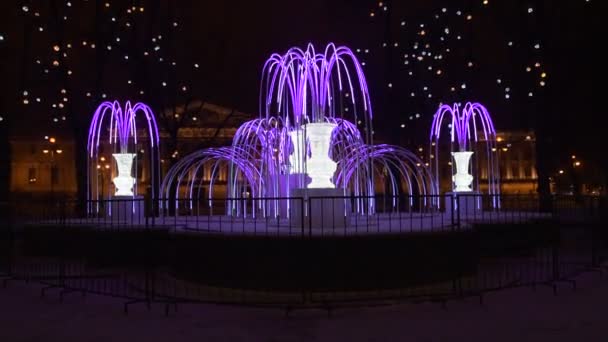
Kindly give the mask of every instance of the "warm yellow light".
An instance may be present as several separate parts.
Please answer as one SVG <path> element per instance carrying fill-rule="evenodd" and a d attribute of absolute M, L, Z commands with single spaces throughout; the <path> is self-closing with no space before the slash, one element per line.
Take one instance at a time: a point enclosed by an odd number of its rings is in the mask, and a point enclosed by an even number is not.
<path fill-rule="evenodd" d="M 53 48 L 53 50 L 57 52 L 61 50 L 60 49 L 59 45 L 54 45 Z"/>
<path fill-rule="evenodd" d="M 503 140 L 503 138 L 501 137 L 497 137 L 496 141 L 497 139 L 497 142 L 502 142 Z"/>
<path fill-rule="evenodd" d="M 548 75 L 544 72 L 542 73 L 541 74 L 541 78 L 544 78 Z"/>
<path fill-rule="evenodd" d="M 101 166 L 99 164 L 96 166 L 98 170 L 99 168 L 100 170 Z"/>
<path fill-rule="evenodd" d="M 53 137 L 50 137 L 49 140 L 50 143 L 55 143 L 56 141 L 57 140 Z"/>
<path fill-rule="evenodd" d="M 508 148 L 504 147 L 503 146 L 502 151 L 506 152 L 507 150 L 508 152 Z"/>
<path fill-rule="evenodd" d="M 105 157 L 103 156 L 101 157 L 100 158 L 100 159 L 102 162 L 105 161 Z"/>
<path fill-rule="evenodd" d="M 564 170 L 559 170 L 559 174 L 563 174 L 564 172 Z"/>
<path fill-rule="evenodd" d="M 530 137 L 529 135 L 524 138 L 527 140 L 531 140 L 531 135 Z"/>
<path fill-rule="evenodd" d="M 43 152 L 45 154 L 49 153 L 49 150 L 44 149 Z"/>
<path fill-rule="evenodd" d="M 580 166 L 581 164 L 581 162 L 580 161 L 576 161 L 574 164 L 574 166 Z"/>
<path fill-rule="evenodd" d="M 63 151 L 61 149 L 57 149 L 55 152 L 59 154 L 61 154 Z"/>
<path fill-rule="evenodd" d="M 572 159 L 576 159 L 576 156 L 574 155 L 571 156 Z"/>
<path fill-rule="evenodd" d="M 105 168 L 108 169 L 110 168 L 110 165 L 109 164 L 105 164 Z"/>
<path fill-rule="evenodd" d="M 486 5 L 488 4 L 488 0 L 483 0 L 483 4 Z"/>

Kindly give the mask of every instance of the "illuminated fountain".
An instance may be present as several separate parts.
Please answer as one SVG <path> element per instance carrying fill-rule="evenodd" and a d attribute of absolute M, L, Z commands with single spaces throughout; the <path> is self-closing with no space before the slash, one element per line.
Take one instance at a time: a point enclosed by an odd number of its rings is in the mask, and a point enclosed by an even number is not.
<path fill-rule="evenodd" d="M 448 125 L 443 129 L 449 129 L 449 143 L 451 155 L 453 162 L 448 163 L 452 166 L 452 191 L 454 195 L 462 194 L 461 201 L 468 201 L 466 204 L 467 208 L 477 210 L 481 209 L 480 196 L 482 189 L 479 182 L 482 167 L 481 163 L 486 163 L 485 167 L 487 180 L 486 189 L 492 200 L 492 206 L 497 209 L 500 205 L 499 197 L 500 189 L 500 178 L 498 166 L 498 160 L 495 155 L 496 147 L 496 134 L 493 123 L 487 110 L 484 106 L 478 103 L 467 102 L 462 109 L 460 104 L 455 102 L 452 106 L 441 104 L 434 117 L 430 133 L 432 166 L 436 179 L 440 179 L 440 153 L 442 142 L 440 138 L 442 127 Z M 444 120 L 447 114 L 449 120 Z"/>
<path fill-rule="evenodd" d="M 226 214 L 239 216 L 286 217 L 293 216 L 297 221 L 304 217 L 314 217 L 319 207 L 324 206 L 324 214 L 335 215 L 347 227 L 349 214 L 370 215 L 376 214 L 375 197 L 379 191 L 391 199 L 395 209 L 399 204 L 398 195 L 434 195 L 437 188 L 429 169 L 412 153 L 400 147 L 372 144 L 372 108 L 362 67 L 350 49 L 329 44 L 322 53 L 317 53 L 310 43 L 306 49 L 291 48 L 284 54 L 272 54 L 263 67 L 260 89 L 260 117 L 245 123 L 236 132 L 231 146 L 198 151 L 177 162 L 164 178 L 161 188 L 161 197 L 166 198 L 162 205 L 167 207 L 173 199 L 175 208 L 192 206 L 192 199 L 199 198 L 201 172 L 205 169 L 227 167 L 229 176 L 225 197 L 234 199 L 249 195 L 253 204 L 248 209 L 240 201 L 226 201 Z M 206 195 L 210 206 L 216 182 L 212 176 Z M 303 198 L 306 204 L 302 206 L 284 198 Z M 315 203 L 307 201 L 309 197 L 321 199 Z"/>
<path fill-rule="evenodd" d="M 101 210 L 100 200 L 112 199 L 110 207 L 106 210 L 106 214 L 116 216 L 119 211 L 122 219 L 128 219 L 131 215 L 143 216 L 143 193 L 139 191 L 136 179 L 133 175 L 137 175 L 139 164 L 143 165 L 150 179 L 150 195 L 155 198 L 160 182 L 159 151 L 159 135 L 154 115 L 150 108 L 141 102 L 133 105 L 128 101 L 122 106 L 118 101 L 110 102 L 106 101 L 99 105 L 93 116 L 89 130 L 87 147 L 88 163 L 88 210 L 90 214 L 99 214 Z M 106 172 L 112 172 L 115 176 L 111 178 L 114 186 L 113 192 L 110 182 L 105 182 Z M 102 164 L 111 154 L 116 166 L 112 169 L 111 164 Z M 138 129 L 137 125 L 138 121 L 145 124 Z"/>

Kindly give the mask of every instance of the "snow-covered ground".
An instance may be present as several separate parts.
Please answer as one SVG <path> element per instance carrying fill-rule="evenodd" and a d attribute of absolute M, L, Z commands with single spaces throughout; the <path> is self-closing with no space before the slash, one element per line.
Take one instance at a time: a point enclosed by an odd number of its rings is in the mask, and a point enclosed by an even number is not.
<path fill-rule="evenodd" d="M 294 311 L 287 318 L 283 310 L 200 304 L 183 304 L 166 318 L 163 304 L 153 304 L 150 312 L 141 304 L 132 305 L 127 316 L 122 311 L 124 300 L 88 294 L 85 298 L 77 293 L 67 294 L 62 304 L 56 291 L 50 290 L 45 298 L 40 297 L 40 284 L 11 281 L 6 289 L 0 288 L 0 342 L 37 341 L 127 341 L 132 342 L 185 341 L 553 341 L 608 341 L 608 280 L 602 279 L 595 272 L 578 276 L 578 289 L 574 291 L 566 284 L 560 287 L 557 295 L 548 287 L 510 289 L 487 294 L 481 306 L 477 298 L 449 301 L 444 309 L 440 303 L 398 304 L 377 307 L 336 309 L 330 316 L 322 309 Z"/>

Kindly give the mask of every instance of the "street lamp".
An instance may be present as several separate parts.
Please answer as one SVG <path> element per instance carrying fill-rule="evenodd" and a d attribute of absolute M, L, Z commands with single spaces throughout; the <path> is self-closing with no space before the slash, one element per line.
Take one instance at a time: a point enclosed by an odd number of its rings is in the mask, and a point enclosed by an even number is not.
<path fill-rule="evenodd" d="M 96 167 L 99 171 L 98 175 L 101 179 L 101 198 L 103 199 L 105 195 L 104 196 L 105 188 L 105 177 L 106 179 L 105 171 L 109 171 L 111 167 L 109 163 L 105 163 L 105 164 L 98 163 Z M 105 162 L 106 160 L 105 156 L 101 156 L 100 159 L 101 162 Z"/>
<path fill-rule="evenodd" d="M 56 144 L 58 140 L 54 137 L 48 137 L 48 142 L 44 149 L 41 151 L 45 154 L 50 154 L 51 159 L 50 166 L 50 175 L 49 182 L 50 180 L 50 185 L 51 201 L 54 197 L 54 185 L 55 179 L 54 174 L 55 166 L 55 154 L 61 155 L 64 151 Z"/>

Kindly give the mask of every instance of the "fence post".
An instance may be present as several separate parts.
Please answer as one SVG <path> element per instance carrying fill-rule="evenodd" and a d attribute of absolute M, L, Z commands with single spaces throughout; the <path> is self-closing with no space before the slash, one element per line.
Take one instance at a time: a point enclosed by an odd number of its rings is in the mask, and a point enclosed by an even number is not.
<path fill-rule="evenodd" d="M 15 237 L 13 231 L 13 226 L 14 222 L 13 217 L 13 212 L 10 207 L 9 203 L 0 203 L 0 211 L 2 209 L 5 220 L 0 222 L 5 227 L 0 227 L 0 233 L 6 228 L 6 236 L 0 237 L 0 239 L 7 239 L 6 262 L 6 268 L 4 273 L 0 273 L 0 278 L 3 278 L 3 287 L 6 287 L 8 280 L 12 278 L 13 274 L 13 264 L 14 260 L 13 256 L 14 250 L 14 241 Z"/>
<path fill-rule="evenodd" d="M 300 199 L 299 197 L 300 205 L 300 209 L 299 218 L 301 222 L 302 239 L 303 238 L 305 237 L 305 222 L 304 203 L 304 199 L 302 196 Z"/>
<path fill-rule="evenodd" d="M 591 228 L 591 267 L 595 268 L 600 266 L 599 263 L 599 259 L 597 253 L 596 235 L 597 225 L 592 223 Z"/>
<path fill-rule="evenodd" d="M 452 194 L 450 194 L 446 196 L 449 196 L 450 206 L 449 205 L 450 210 L 451 222 L 452 230 L 455 230 L 455 226 L 456 226 L 454 211 L 455 211 L 455 206 L 454 195 Z"/>
<path fill-rule="evenodd" d="M 147 192 L 144 197 L 144 215 L 145 227 L 148 228 L 149 226 L 149 217 L 154 215 L 154 208 L 152 207 L 152 203 L 151 198 L 149 192 Z"/>
<path fill-rule="evenodd" d="M 151 307 L 151 302 L 152 298 L 151 289 L 152 283 L 151 285 L 152 267 L 152 260 L 150 260 L 151 250 L 151 237 L 150 226 L 148 225 L 148 221 L 146 218 L 146 223 L 144 235 L 145 235 L 144 242 L 144 259 L 145 276 L 144 274 L 145 288 L 144 290 L 145 294 L 145 301 L 149 311 Z"/>
<path fill-rule="evenodd" d="M 307 213 L 308 215 L 304 217 L 308 217 L 309 236 L 309 238 L 312 238 L 312 228 L 311 209 L 312 209 L 311 204 L 312 199 L 309 195 L 307 198 L 305 194 L 305 199 L 306 199 L 308 203 L 307 204 L 308 209 Z"/>
<path fill-rule="evenodd" d="M 552 271 L 552 279 L 554 282 L 560 280 L 559 261 L 559 238 L 555 238 L 555 239 L 552 243 L 551 249 L 552 257 L 551 255 Z M 559 234 L 559 228 L 556 227 L 552 229 L 557 229 Z"/>
<path fill-rule="evenodd" d="M 459 195 L 455 195 L 456 206 L 452 206 L 456 208 L 456 224 L 459 231 L 461 228 L 461 217 L 460 212 L 461 214 L 460 205 L 460 197 Z"/>
<path fill-rule="evenodd" d="M 65 289 L 65 276 L 66 260 L 65 256 L 67 245 L 66 241 L 68 232 L 67 231 L 67 212 L 66 205 L 65 201 L 60 201 L 60 224 L 61 226 L 60 231 L 61 251 L 59 255 L 59 286 Z"/>

